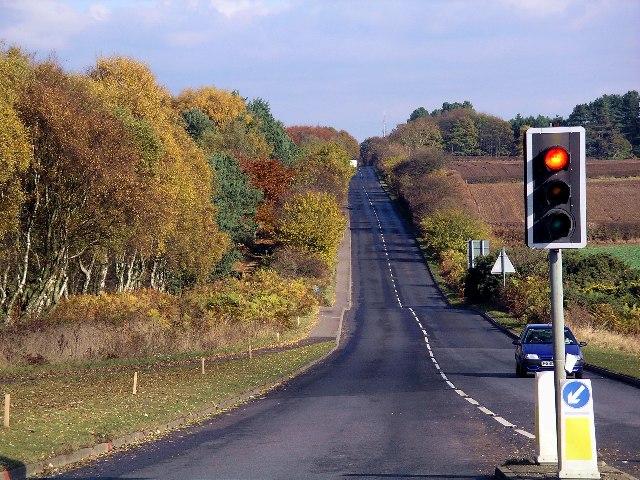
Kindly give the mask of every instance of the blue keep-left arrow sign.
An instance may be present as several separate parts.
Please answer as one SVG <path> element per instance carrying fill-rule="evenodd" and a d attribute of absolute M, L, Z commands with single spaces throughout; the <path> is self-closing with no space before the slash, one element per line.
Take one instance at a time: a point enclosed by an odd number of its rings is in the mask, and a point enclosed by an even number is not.
<path fill-rule="evenodd" d="M 576 409 L 584 407 L 589 402 L 591 394 L 590 395 L 590 390 L 586 384 L 580 381 L 572 381 L 565 384 L 562 391 L 562 397 L 564 401 L 568 406 Z"/>

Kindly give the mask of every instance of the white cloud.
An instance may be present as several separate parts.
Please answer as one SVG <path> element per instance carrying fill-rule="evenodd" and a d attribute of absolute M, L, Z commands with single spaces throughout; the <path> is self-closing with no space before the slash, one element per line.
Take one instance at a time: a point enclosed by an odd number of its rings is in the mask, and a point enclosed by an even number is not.
<path fill-rule="evenodd" d="M 27 48 L 51 50 L 66 47 L 70 35 L 82 29 L 82 16 L 69 6 L 53 0 L 8 0 L 2 6 L 3 14 L 11 16 L 12 21 L 0 24 L 0 36 Z"/>
<path fill-rule="evenodd" d="M 188 47 L 188 48 L 200 46 L 210 41 L 211 35 L 207 32 L 200 32 L 189 31 L 185 32 L 172 32 L 167 35 L 167 44 L 172 47 Z"/>
<path fill-rule="evenodd" d="M 210 0 L 211 6 L 227 18 L 239 15 L 260 16 L 265 16 L 278 13 L 286 9 L 289 5 L 288 0 Z"/>
<path fill-rule="evenodd" d="M 524 13 L 536 17 L 546 17 L 564 13 L 576 1 L 572 0 L 502 0 L 502 3 L 507 6 L 520 10 Z"/>
<path fill-rule="evenodd" d="M 100 4 L 94 4 L 89 7 L 89 13 L 90 17 L 97 21 L 105 21 L 109 19 L 111 15 L 111 10 L 104 5 Z"/>

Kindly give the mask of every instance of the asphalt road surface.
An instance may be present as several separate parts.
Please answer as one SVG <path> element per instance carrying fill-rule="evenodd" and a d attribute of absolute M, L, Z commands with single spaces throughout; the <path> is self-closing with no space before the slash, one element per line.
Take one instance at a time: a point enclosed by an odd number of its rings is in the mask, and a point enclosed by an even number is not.
<path fill-rule="evenodd" d="M 174 432 L 155 442 L 112 455 L 63 476 L 67 478 L 204 479 L 352 479 L 397 478 L 462 479 L 491 478 L 497 464 L 534 455 L 534 380 L 515 376 L 512 340 L 479 315 L 448 307 L 434 284 L 408 228 L 397 215 L 370 168 L 361 168 L 350 186 L 353 308 L 346 314 L 342 348 L 323 363 L 277 389 L 238 408 L 195 427 Z M 593 384 L 597 441 L 601 459 L 636 476 L 640 467 L 640 389 L 589 374 Z"/>

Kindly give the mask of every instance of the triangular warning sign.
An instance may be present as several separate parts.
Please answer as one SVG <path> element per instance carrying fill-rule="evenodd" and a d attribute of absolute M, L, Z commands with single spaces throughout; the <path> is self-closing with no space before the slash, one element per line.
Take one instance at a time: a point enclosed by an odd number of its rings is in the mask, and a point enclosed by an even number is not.
<path fill-rule="evenodd" d="M 498 257 L 491 271 L 492 274 L 515 273 L 515 269 L 513 265 L 507 255 L 503 250 Z"/>

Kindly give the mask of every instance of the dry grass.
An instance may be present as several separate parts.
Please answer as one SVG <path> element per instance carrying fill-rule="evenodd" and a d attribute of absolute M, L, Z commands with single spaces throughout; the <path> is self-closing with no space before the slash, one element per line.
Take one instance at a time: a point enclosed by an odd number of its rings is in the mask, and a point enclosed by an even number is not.
<path fill-rule="evenodd" d="M 276 335 L 280 333 L 281 343 L 295 341 L 308 335 L 316 317 L 314 314 L 300 318 L 302 324 L 298 327 L 283 329 L 273 324 L 254 325 L 241 322 L 218 322 L 206 328 L 180 331 L 166 329 L 156 323 L 148 321 L 132 321 L 116 326 L 108 323 L 46 324 L 32 330 L 18 330 L 12 333 L 0 335 L 0 370 L 31 365 L 52 364 L 119 359 L 152 358 L 157 356 L 177 355 L 190 352 L 223 352 L 232 347 L 244 348 L 250 344 L 256 347 L 274 342 Z"/>
<path fill-rule="evenodd" d="M 571 325 L 570 327 L 576 336 L 581 341 L 586 341 L 587 343 L 608 349 L 619 350 L 640 357 L 640 335 L 636 335 L 622 334 L 600 329 L 587 325 Z"/>

